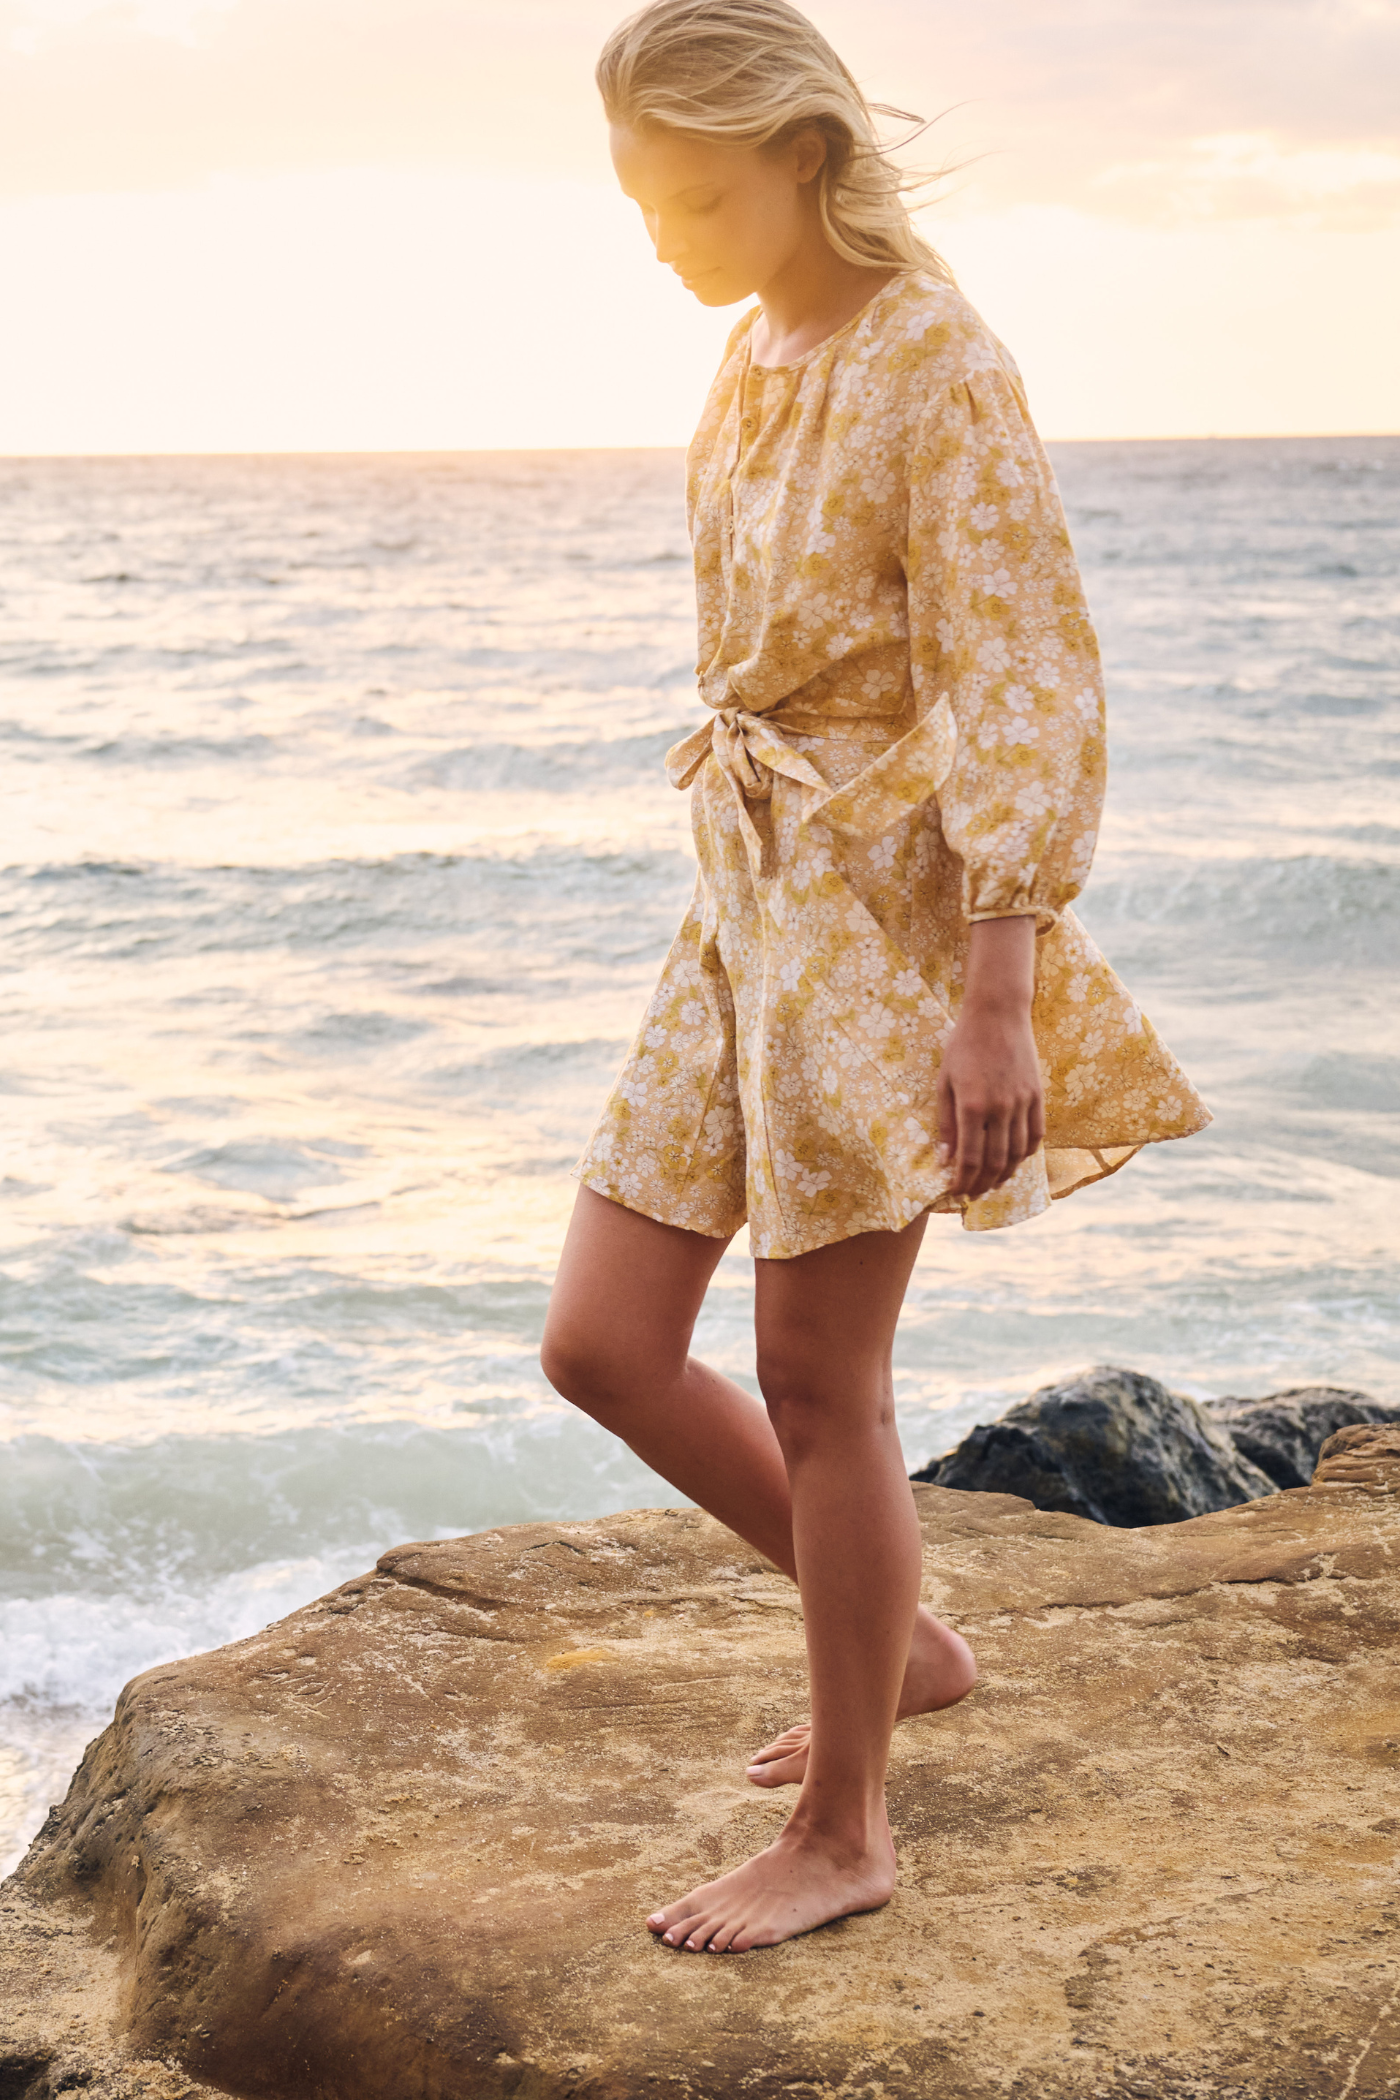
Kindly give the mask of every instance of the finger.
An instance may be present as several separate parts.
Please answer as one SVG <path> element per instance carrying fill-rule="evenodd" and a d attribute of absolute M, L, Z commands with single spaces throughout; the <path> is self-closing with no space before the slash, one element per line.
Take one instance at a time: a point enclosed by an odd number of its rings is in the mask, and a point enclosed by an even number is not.
<path fill-rule="evenodd" d="M 937 1153 L 940 1163 L 945 1164 L 952 1158 L 956 1147 L 957 1133 L 957 1110 L 952 1084 L 945 1065 L 940 1072 L 936 1095 L 936 1139 Z"/>
<path fill-rule="evenodd" d="M 1006 1174 L 1008 1165 L 1009 1119 L 1005 1112 L 999 1112 L 987 1119 L 984 1129 L 983 1160 L 975 1194 L 981 1195 L 1000 1185 Z"/>
<path fill-rule="evenodd" d="M 1012 1112 L 1008 1124 L 1006 1163 L 997 1185 L 1002 1186 L 1019 1167 L 1027 1156 L 1031 1148 L 1028 1139 L 1028 1104 L 1020 1104 Z"/>
<path fill-rule="evenodd" d="M 1028 1115 L 1028 1143 L 1030 1152 L 1037 1151 L 1044 1141 L 1045 1131 L 1043 1090 L 1038 1088 Z"/>
<path fill-rule="evenodd" d="M 952 1192 L 961 1195 L 973 1194 L 982 1170 L 985 1134 L 983 1112 L 961 1105 L 958 1111 L 956 1169 Z"/>

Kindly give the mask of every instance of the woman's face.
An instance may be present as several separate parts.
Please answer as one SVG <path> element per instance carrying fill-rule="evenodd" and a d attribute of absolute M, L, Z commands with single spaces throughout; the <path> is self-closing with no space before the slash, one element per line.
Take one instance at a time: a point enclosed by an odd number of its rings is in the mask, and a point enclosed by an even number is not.
<path fill-rule="evenodd" d="M 613 126 L 609 135 L 613 162 L 623 192 L 639 205 L 659 261 L 669 265 L 703 305 L 721 307 L 762 292 L 807 241 L 816 222 L 814 179 L 824 159 L 825 144 L 819 132 L 809 131 L 777 150 L 730 146 L 676 132 Z"/>

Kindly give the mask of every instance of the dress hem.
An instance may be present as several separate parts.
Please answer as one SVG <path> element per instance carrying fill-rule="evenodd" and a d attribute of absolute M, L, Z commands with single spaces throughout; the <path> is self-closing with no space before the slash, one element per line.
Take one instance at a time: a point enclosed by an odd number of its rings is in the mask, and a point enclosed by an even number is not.
<path fill-rule="evenodd" d="M 1051 1147 L 1050 1151 L 1087 1153 L 1094 1162 L 1093 1168 L 1047 1191 L 1052 1204 L 1116 1174 L 1149 1145 L 1168 1143 L 1196 1134 L 1213 1119 L 1208 1115 L 1191 1129 L 1114 1144 Z M 780 1254 L 751 1255 L 750 1259 L 788 1260 L 873 1230 L 902 1231 L 923 1215 L 962 1216 L 966 1228 L 967 1200 L 958 1198 L 948 1202 L 937 1196 L 930 1199 L 912 1198 L 906 1199 L 907 1214 L 900 1224 L 881 1227 L 864 1227 L 856 1232 L 836 1231 Z M 672 1229 L 689 1231 L 706 1238 L 731 1241 L 750 1221 L 746 1215 L 731 1228 L 712 1231 L 697 1225 L 684 1225 L 621 1195 L 581 1165 L 572 1170 L 572 1177 L 582 1186 L 625 1209 Z"/>

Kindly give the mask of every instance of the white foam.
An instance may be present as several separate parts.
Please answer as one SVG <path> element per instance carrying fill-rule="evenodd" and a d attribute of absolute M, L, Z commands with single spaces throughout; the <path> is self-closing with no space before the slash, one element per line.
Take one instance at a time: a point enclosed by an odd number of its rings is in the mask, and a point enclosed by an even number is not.
<path fill-rule="evenodd" d="M 154 1600 L 122 1595 L 101 1597 L 73 1592 L 0 1604 L 0 1875 L 10 1872 L 53 1801 L 60 1801 L 85 1745 L 107 1725 L 117 1696 L 127 1681 L 157 1664 L 236 1641 L 281 1618 L 374 1563 L 380 1546 L 368 1545 L 293 1561 L 270 1561 L 226 1577 L 200 1592 L 171 1593 Z"/>

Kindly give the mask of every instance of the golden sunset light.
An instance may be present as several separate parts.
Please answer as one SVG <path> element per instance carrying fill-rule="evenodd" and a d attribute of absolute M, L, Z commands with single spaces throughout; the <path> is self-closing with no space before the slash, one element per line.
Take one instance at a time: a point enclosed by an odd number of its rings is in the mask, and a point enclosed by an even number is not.
<path fill-rule="evenodd" d="M 0 7 L 0 253 L 10 321 L 0 342 L 0 449 L 9 453 L 682 445 L 736 313 L 700 309 L 651 256 L 642 226 L 614 184 L 590 69 L 616 10 L 595 0 L 390 6 L 389 0 L 5 0 Z M 1379 0 L 1310 4 L 1055 6 L 1008 0 L 973 8 L 923 0 L 845 1 L 813 10 L 872 96 L 941 120 L 906 158 L 961 165 L 919 222 L 1019 361 L 1048 437 L 1389 431 L 1400 425 L 1400 135 L 1395 116 L 1400 10 Z"/>
<path fill-rule="evenodd" d="M 0 1881 L 0 2095 L 746 2100 L 776 2093 L 1386 2099 L 1400 2093 L 1393 1632 L 1400 1617 L 1400 599 L 1400 0 L 643 0 L 248 0 L 0 0 Z"/>

